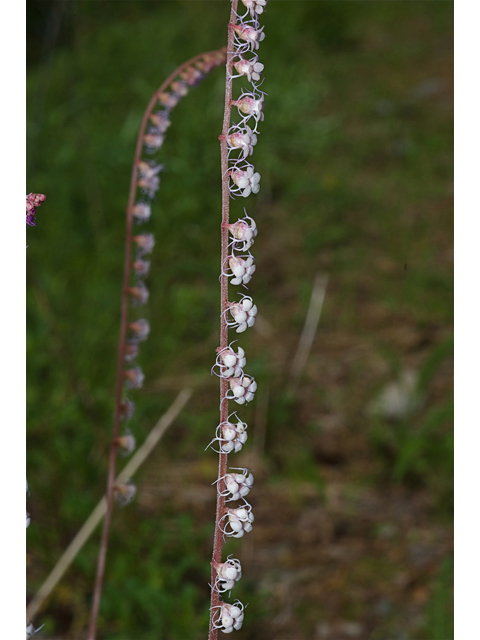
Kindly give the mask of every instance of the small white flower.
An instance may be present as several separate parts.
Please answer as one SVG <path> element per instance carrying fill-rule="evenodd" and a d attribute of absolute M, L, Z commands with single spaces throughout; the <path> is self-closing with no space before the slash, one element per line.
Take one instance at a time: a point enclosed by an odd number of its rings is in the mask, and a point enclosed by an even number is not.
<path fill-rule="evenodd" d="M 154 152 L 159 150 L 163 144 L 164 140 L 164 135 L 161 133 L 159 133 L 153 129 L 151 129 L 148 134 L 144 135 L 143 139 L 146 147 L 149 152 Z"/>
<path fill-rule="evenodd" d="M 254 480 L 253 474 L 247 469 L 241 469 L 242 473 L 229 473 L 224 476 L 225 484 L 225 490 L 224 495 L 229 496 L 229 501 L 239 500 L 240 498 L 244 498 L 250 491 L 251 487 L 253 486 Z"/>
<path fill-rule="evenodd" d="M 257 143 L 257 136 L 247 124 L 244 130 L 240 130 L 234 131 L 226 137 L 230 149 L 241 149 L 244 159 L 253 153 L 253 148 Z"/>
<path fill-rule="evenodd" d="M 125 506 L 131 502 L 134 498 L 137 490 L 135 485 L 130 482 L 120 484 L 116 484 L 114 487 L 114 494 L 116 502 L 121 506 Z"/>
<path fill-rule="evenodd" d="M 150 120 L 154 123 L 156 132 L 160 134 L 165 133 L 171 124 L 171 123 L 166 116 L 166 112 L 162 111 L 150 114 Z"/>
<path fill-rule="evenodd" d="M 259 184 L 261 177 L 259 173 L 254 171 L 254 166 L 248 166 L 246 170 L 236 170 L 231 172 L 230 176 L 233 182 L 237 185 L 238 189 L 231 188 L 230 193 L 237 193 L 241 192 L 242 197 L 247 197 L 252 193 L 257 194 L 261 188 Z"/>
<path fill-rule="evenodd" d="M 139 282 L 134 286 L 129 288 L 128 292 L 132 297 L 132 303 L 135 305 L 140 305 L 145 304 L 148 300 L 149 296 L 149 292 L 147 288 L 143 282 Z"/>
<path fill-rule="evenodd" d="M 151 253 L 155 244 L 155 240 L 153 234 L 149 233 L 145 233 L 147 234 L 142 234 L 134 236 L 132 241 L 136 243 L 138 250 L 138 255 L 142 256 L 146 254 Z"/>
<path fill-rule="evenodd" d="M 250 281 L 252 276 L 256 269 L 253 256 L 249 256 L 246 260 L 240 257 L 232 256 L 228 260 L 229 266 L 234 277 L 231 280 L 231 284 L 237 285 L 238 284 L 246 284 Z"/>
<path fill-rule="evenodd" d="M 258 61 L 258 56 L 254 56 L 254 58 L 250 59 L 241 58 L 238 62 L 234 63 L 234 66 L 239 75 L 245 75 L 249 82 L 256 81 L 260 81 L 260 75 L 264 68 L 264 65 Z"/>
<path fill-rule="evenodd" d="M 226 527 L 222 530 L 225 535 L 229 537 L 239 538 L 244 536 L 244 534 L 250 532 L 252 529 L 252 523 L 254 522 L 254 518 L 251 505 L 244 501 L 244 505 L 235 509 L 227 509 L 224 517 L 227 521 Z"/>
<path fill-rule="evenodd" d="M 265 120 L 263 111 L 264 107 L 264 97 L 263 93 L 258 99 L 254 94 L 244 93 L 239 99 L 231 102 L 232 105 L 237 106 L 239 112 L 255 118 L 257 122 Z"/>
<path fill-rule="evenodd" d="M 236 600 L 233 604 L 220 603 L 218 615 L 214 623 L 215 628 L 220 630 L 224 633 L 231 633 L 234 629 L 239 630 L 242 626 L 244 618 L 244 606 L 240 601 Z"/>
<path fill-rule="evenodd" d="M 254 242 L 254 239 L 258 233 L 255 221 L 250 217 L 246 215 L 245 218 L 241 219 L 234 223 L 225 225 L 229 230 L 233 238 L 232 244 L 234 245 L 235 249 L 242 251 L 248 251 Z"/>
<path fill-rule="evenodd" d="M 127 386 L 131 389 L 137 389 L 142 387 L 145 377 L 143 373 L 141 368 L 138 366 L 124 372 L 124 376 L 126 380 Z"/>
<path fill-rule="evenodd" d="M 155 193 L 158 189 L 160 184 L 160 180 L 157 174 L 163 169 L 163 165 L 157 165 L 148 163 L 144 161 L 138 161 L 137 168 L 139 174 L 139 178 L 137 182 L 137 186 L 144 189 L 148 193 L 149 197 L 153 197 Z"/>
<path fill-rule="evenodd" d="M 162 92 L 157 94 L 157 98 L 160 103 L 168 109 L 170 109 L 176 106 L 180 100 L 181 96 L 177 94 L 171 94 L 167 92 Z"/>
<path fill-rule="evenodd" d="M 257 384 L 253 378 L 245 375 L 242 377 L 234 377 L 229 379 L 230 388 L 227 392 L 226 398 L 235 400 L 239 404 L 244 404 L 249 402 L 254 399 L 254 394 L 257 388 Z"/>
<path fill-rule="evenodd" d="M 260 15 L 262 14 L 264 10 L 268 0 L 242 0 L 242 2 L 249 11 L 252 18 L 254 18 L 255 14 Z"/>
<path fill-rule="evenodd" d="M 132 268 L 137 276 L 141 276 L 145 277 L 148 275 L 150 268 L 150 261 L 145 261 L 139 257 L 139 258 L 132 263 Z"/>
<path fill-rule="evenodd" d="M 137 203 L 132 209 L 132 214 L 137 220 L 137 222 L 145 222 L 149 220 L 151 215 L 151 209 L 150 205 L 143 203 Z"/>
<path fill-rule="evenodd" d="M 173 81 L 170 85 L 174 93 L 175 94 L 180 97 L 183 97 L 187 95 L 189 90 L 188 86 L 185 82 L 179 81 Z"/>
<path fill-rule="evenodd" d="M 227 347 L 218 352 L 214 368 L 218 366 L 219 372 L 219 377 L 226 379 L 235 376 L 239 376 L 243 375 L 243 368 L 246 364 L 245 351 L 240 347 L 238 347 L 236 355 L 231 347 Z"/>
<path fill-rule="evenodd" d="M 240 302 L 236 303 L 229 303 L 228 309 L 233 317 L 233 321 L 227 322 L 228 326 L 236 327 L 236 333 L 243 333 L 248 327 L 252 327 L 255 322 L 255 317 L 257 313 L 257 307 L 253 303 L 252 297 L 244 296 Z"/>
<path fill-rule="evenodd" d="M 135 338 L 140 341 L 144 341 L 148 338 L 150 331 L 150 326 L 149 322 L 145 319 L 139 319 L 130 323 L 127 327 L 132 331 Z"/>
<path fill-rule="evenodd" d="M 241 578 L 242 574 L 241 565 L 238 559 L 231 558 L 233 557 L 229 555 L 225 563 L 220 563 L 212 562 L 213 567 L 217 573 L 216 586 L 219 593 L 223 593 L 227 591 L 230 591 Z"/>
<path fill-rule="evenodd" d="M 250 46 L 252 51 L 258 49 L 260 45 L 260 42 L 264 40 L 265 36 L 263 32 L 264 27 L 258 30 L 248 25 L 240 23 L 236 25 L 230 25 L 233 29 L 238 37 L 243 40 Z"/>

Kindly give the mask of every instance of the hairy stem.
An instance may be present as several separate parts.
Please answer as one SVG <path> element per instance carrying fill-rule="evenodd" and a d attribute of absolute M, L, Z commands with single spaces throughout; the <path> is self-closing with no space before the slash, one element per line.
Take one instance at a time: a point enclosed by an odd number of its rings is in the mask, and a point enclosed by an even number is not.
<path fill-rule="evenodd" d="M 132 244 L 133 208 L 136 196 L 138 173 L 137 167 L 141 157 L 144 137 L 149 118 L 157 104 L 158 94 L 164 92 L 173 80 L 182 72 L 207 55 L 217 52 L 209 52 L 198 55 L 184 63 L 170 75 L 153 95 L 145 111 L 143 116 L 137 141 L 131 177 L 129 197 L 126 212 L 126 235 L 124 273 L 121 304 L 120 336 L 118 346 L 117 371 L 113 433 L 110 451 L 106 493 L 107 507 L 102 531 L 92 603 L 91 615 L 88 636 L 88 640 L 95 640 L 96 636 L 98 615 L 101 597 L 107 552 L 110 526 L 113 507 L 117 450 L 118 446 L 117 439 L 119 435 L 124 378 L 124 369 L 128 316 L 128 291 L 130 279 Z M 223 53 L 224 49 L 218 51 Z"/>
<path fill-rule="evenodd" d="M 220 350 L 228 346 L 227 308 L 228 300 L 228 277 L 224 275 L 228 253 L 228 230 L 226 226 L 229 222 L 229 186 L 227 137 L 230 126 L 231 113 L 232 83 L 231 78 L 234 58 L 233 47 L 233 29 L 229 26 L 228 33 L 225 99 L 224 117 L 221 141 L 222 206 L 221 245 L 221 297 Z M 220 522 L 225 513 L 225 498 L 224 494 L 225 484 L 223 479 L 227 472 L 227 464 L 228 454 L 220 453 L 217 489 L 217 498 L 215 527 L 212 562 L 221 563 L 223 543 L 223 534 L 220 527 Z M 218 631 L 214 624 L 218 605 L 219 607 L 220 596 L 218 591 L 215 587 L 216 573 L 212 565 L 211 582 L 211 600 L 209 634 L 209 640 L 217 640 Z M 228 418 L 228 401 L 226 397 L 228 389 L 228 381 L 220 377 L 220 423 L 226 422 Z M 235 25 L 238 0 L 232 0 L 230 23 Z"/>

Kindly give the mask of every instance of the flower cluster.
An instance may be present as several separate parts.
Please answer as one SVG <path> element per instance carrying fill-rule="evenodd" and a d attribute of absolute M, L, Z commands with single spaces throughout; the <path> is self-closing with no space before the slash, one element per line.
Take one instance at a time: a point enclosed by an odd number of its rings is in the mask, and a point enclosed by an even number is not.
<path fill-rule="evenodd" d="M 36 226 L 36 222 L 35 217 L 38 207 L 46 200 L 46 196 L 43 194 L 37 194 L 31 193 L 26 196 L 26 224 L 30 226 Z"/>
<path fill-rule="evenodd" d="M 252 86 L 242 91 L 237 99 L 229 99 L 230 110 L 235 106 L 240 118 L 219 136 L 223 144 L 223 158 L 227 157 L 227 166 L 223 165 L 230 198 L 245 197 L 259 193 L 261 177 L 250 160 L 258 141 L 258 125 L 264 118 L 264 92 L 258 89 L 264 67 L 256 53 L 265 36 L 257 17 L 263 13 L 268 0 L 241 0 L 246 9 L 245 15 L 236 14 L 235 22 L 229 24 L 230 34 L 229 42 L 234 46 L 227 69 L 230 83 L 237 78 L 245 78 Z M 217 526 L 224 536 L 240 538 L 251 530 L 254 519 L 251 506 L 245 499 L 254 484 L 253 474 L 246 468 L 229 471 L 217 479 L 218 503 L 222 505 Z M 256 222 L 244 211 L 244 217 L 232 223 L 225 221 L 222 229 L 227 229 L 230 237 L 227 251 L 223 253 L 222 271 L 223 283 L 229 277 L 230 284 L 246 286 L 250 281 L 256 269 L 250 249 L 257 234 Z M 231 345 L 218 349 L 213 372 L 229 384 L 222 384 L 221 410 L 226 411 L 223 403 L 233 399 L 240 406 L 253 400 L 257 385 L 256 380 L 244 372 L 246 361 L 245 352 L 240 346 L 235 353 Z M 235 329 L 237 333 L 242 333 L 254 325 L 258 309 L 250 296 L 244 295 L 236 302 L 229 302 L 222 298 L 222 327 Z M 218 442 L 219 454 L 239 453 L 247 439 L 246 425 L 233 413 L 225 422 L 224 412 L 211 445 Z M 238 600 L 233 604 L 215 601 L 212 594 L 212 609 L 211 628 L 229 633 L 242 627 L 244 606 Z M 241 573 L 240 563 L 229 558 L 224 562 L 211 562 L 216 574 L 212 590 L 222 593 L 233 588 Z M 243 499 L 241 506 L 227 508 L 224 502 L 232 502 Z M 232 415 L 238 419 L 237 423 L 232 422 Z"/>
<path fill-rule="evenodd" d="M 244 606 L 240 601 L 236 600 L 234 604 L 229 604 L 221 602 L 218 608 L 219 611 L 214 625 L 216 629 L 220 629 L 223 633 L 231 633 L 234 629 L 239 630 L 242 626 L 244 615 Z"/>

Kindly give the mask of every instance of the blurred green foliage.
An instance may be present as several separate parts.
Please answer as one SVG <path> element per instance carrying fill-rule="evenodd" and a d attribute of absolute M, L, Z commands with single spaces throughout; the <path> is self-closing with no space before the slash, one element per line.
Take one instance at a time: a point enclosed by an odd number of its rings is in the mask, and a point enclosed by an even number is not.
<path fill-rule="evenodd" d="M 261 230 L 254 248 L 258 266 L 252 291 L 280 346 L 294 346 L 304 319 L 315 272 L 327 271 L 331 280 L 321 322 L 326 344 L 334 333 L 354 336 L 385 357 L 394 373 L 412 349 L 390 339 L 389 323 L 397 322 L 428 336 L 428 356 L 422 360 L 420 380 L 428 401 L 415 417 L 393 428 L 380 420 L 368 426 L 360 411 L 383 376 L 359 366 L 327 390 L 311 377 L 315 405 L 344 412 L 354 431 L 365 430 L 376 449 L 381 481 L 425 487 L 434 495 L 440 518 L 450 519 L 452 478 L 452 396 L 439 398 L 432 381 L 450 356 L 453 282 L 451 264 L 451 106 L 442 89 L 450 53 L 442 48 L 451 28 L 452 3 L 404 2 L 301 2 L 271 3 L 263 19 L 267 36 L 258 54 L 265 65 L 266 117 L 253 160 L 262 177 L 260 195 L 245 202 Z M 28 230 L 28 467 L 32 521 L 28 534 L 30 596 L 34 593 L 103 493 L 110 436 L 124 242 L 124 215 L 136 136 L 142 113 L 153 92 L 174 68 L 197 53 L 225 46 L 228 7 L 216 2 L 88 2 L 29 3 L 28 140 L 28 190 L 47 194 L 36 228 Z M 207 377 L 218 338 L 220 179 L 218 137 L 223 113 L 224 72 L 218 69 L 176 107 L 159 160 L 167 164 L 149 228 L 157 238 L 149 280 L 150 302 L 140 314 L 151 322 L 152 336 L 142 347 L 140 362 L 146 374 L 146 387 L 132 396 L 138 406 L 131 428 L 141 442 L 189 376 Z M 115 513 L 100 620 L 100 639 L 200 638 L 206 628 L 212 525 L 166 501 L 158 514 L 141 501 Z M 273 479 L 313 483 L 321 496 L 326 482 L 304 439 L 306 419 L 285 390 L 285 373 L 274 366 L 276 346 L 266 354 L 258 337 L 247 332 L 241 341 L 249 356 L 249 371 L 272 392 L 266 454 Z M 42 616 L 46 633 L 71 639 L 82 637 L 88 618 L 99 532 L 80 554 Z M 161 445 L 174 465 L 186 460 L 196 464 L 217 423 L 217 384 L 208 379 Z M 442 569 L 429 606 L 424 640 L 450 637 L 448 562 Z M 261 588 L 245 579 L 235 596 L 251 599 L 243 637 L 256 638 L 256 623 L 271 616 Z M 298 615 L 307 620 L 320 614 L 307 601 Z M 249 408 L 241 414 L 246 421 L 254 412 Z M 161 469 L 161 453 L 153 461 Z M 238 215 L 244 202 L 233 205 Z"/>

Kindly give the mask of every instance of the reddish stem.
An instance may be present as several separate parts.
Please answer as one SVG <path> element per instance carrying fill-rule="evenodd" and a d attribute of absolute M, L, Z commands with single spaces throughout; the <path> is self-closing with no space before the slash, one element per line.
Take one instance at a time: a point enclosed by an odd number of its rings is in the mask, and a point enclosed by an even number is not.
<path fill-rule="evenodd" d="M 221 154 L 222 200 L 221 251 L 221 299 L 220 350 L 228 346 L 228 331 L 226 311 L 228 307 L 228 277 L 224 275 L 228 254 L 228 230 L 226 226 L 229 222 L 229 186 L 227 137 L 230 126 L 231 112 L 232 84 L 231 78 L 234 58 L 233 48 L 234 44 L 233 30 L 229 24 L 228 31 L 224 119 L 222 133 L 220 137 Z M 225 514 L 225 498 L 224 494 L 225 486 L 224 476 L 226 475 L 228 455 L 220 452 L 217 488 L 217 500 L 212 563 L 218 563 L 222 560 L 223 534 L 219 523 Z M 209 633 L 209 640 L 217 640 L 218 631 L 215 627 L 215 621 L 218 615 L 218 608 L 220 600 L 220 595 L 216 586 L 216 572 L 212 564 L 211 581 L 211 599 Z M 226 422 L 228 418 L 228 401 L 226 397 L 228 389 L 228 381 L 220 377 L 220 423 Z M 235 24 L 238 0 L 232 0 L 230 23 Z"/>
<path fill-rule="evenodd" d="M 112 442 L 110 450 L 106 492 L 107 506 L 101 537 L 96 576 L 93 594 L 91 615 L 88 636 L 88 640 L 95 640 L 108 545 L 109 532 L 113 508 L 117 453 L 124 379 L 124 369 L 128 314 L 128 291 L 130 280 L 133 215 L 132 211 L 136 195 L 138 174 L 137 165 L 140 160 L 143 146 L 143 139 L 149 118 L 157 103 L 158 95 L 166 90 L 168 86 L 177 76 L 196 62 L 209 55 L 220 52 L 225 53 L 223 48 L 217 51 L 199 54 L 181 65 L 168 77 L 153 95 L 145 111 L 143 116 L 137 141 L 131 177 L 129 197 L 126 212 L 126 237 L 124 271 L 121 307 L 120 336 L 118 347 L 116 388 L 115 397 L 115 409 Z"/>

